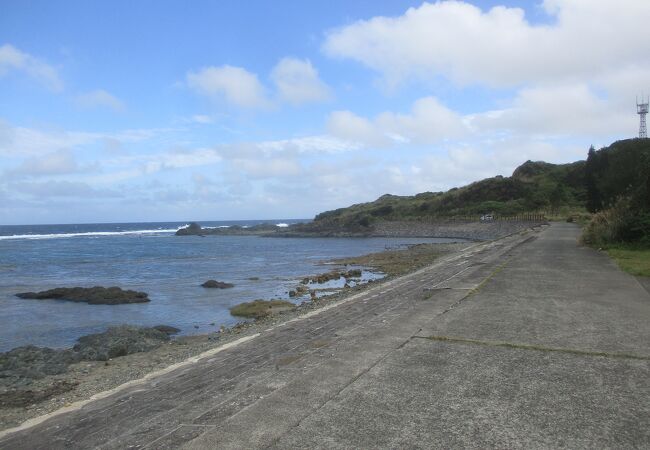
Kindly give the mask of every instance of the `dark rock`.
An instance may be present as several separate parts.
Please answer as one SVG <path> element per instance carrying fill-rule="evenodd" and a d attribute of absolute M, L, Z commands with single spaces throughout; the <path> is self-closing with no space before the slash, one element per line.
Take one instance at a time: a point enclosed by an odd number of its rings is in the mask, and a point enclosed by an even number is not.
<path fill-rule="evenodd" d="M 230 288 L 234 287 L 234 284 L 213 280 L 212 279 L 203 283 L 201 286 L 205 288 L 214 288 L 223 289 Z"/>
<path fill-rule="evenodd" d="M 181 330 L 175 327 L 167 325 L 157 325 L 151 328 L 155 329 L 168 335 L 178 334 Z"/>
<path fill-rule="evenodd" d="M 226 227 L 208 228 L 202 228 L 198 223 L 192 223 L 184 228 L 177 230 L 176 235 L 180 236 L 197 235 L 201 236 L 214 235 L 278 235 L 280 231 L 286 231 L 288 228 L 282 228 L 270 223 L 265 223 L 247 227 L 236 225 Z"/>
<path fill-rule="evenodd" d="M 362 275 L 362 271 L 359 269 L 353 269 L 349 270 L 343 274 L 342 274 L 346 279 L 351 278 L 360 278 Z"/>
<path fill-rule="evenodd" d="M 124 290 L 118 287 L 104 287 L 96 286 L 91 288 L 76 287 L 70 288 L 58 288 L 37 292 L 28 292 L 15 294 L 17 297 L 25 299 L 57 299 L 78 302 L 85 302 L 89 304 L 106 304 L 110 305 L 149 302 L 148 294 L 132 290 Z"/>
<path fill-rule="evenodd" d="M 124 325 L 110 328 L 105 332 L 81 337 L 73 348 L 61 350 L 31 346 L 20 347 L 0 354 L 0 407 L 20 407 L 43 401 L 51 397 L 73 389 L 78 384 L 74 381 L 48 379 L 44 377 L 66 373 L 69 365 L 85 360 L 102 361 L 134 353 L 151 350 L 170 340 L 168 334 L 154 328 L 142 328 Z M 45 379 L 34 384 L 34 380 Z M 176 328 L 163 326 L 170 330 Z"/>
<path fill-rule="evenodd" d="M 23 407 L 37 403 L 48 399 L 56 395 L 67 392 L 71 390 L 78 385 L 78 381 L 56 380 L 51 383 L 38 389 L 34 389 L 18 388 L 0 392 L 0 408 Z"/>
<path fill-rule="evenodd" d="M 49 348 L 43 348 L 30 345 L 16 348 L 4 353 L 0 353 L 0 380 L 15 382 L 19 384 L 25 383 L 29 380 L 42 378 L 48 375 L 55 375 L 67 372 L 68 365 L 77 362 L 81 359 L 80 355 L 70 350 L 57 350 Z"/>
<path fill-rule="evenodd" d="M 134 353 L 149 351 L 157 347 L 162 343 L 170 340 L 167 333 L 158 330 L 153 328 L 144 328 L 125 325 L 109 328 L 106 332 L 88 335 L 82 337 L 78 339 L 78 343 L 73 347 L 73 351 L 78 353 L 83 360 L 94 360 L 105 361 L 109 359 Z"/>
<path fill-rule="evenodd" d="M 178 236 L 189 235 L 199 235 L 203 234 L 203 231 L 201 227 L 198 223 L 193 222 L 188 225 L 188 226 L 184 228 L 180 228 L 175 234 Z"/>
<path fill-rule="evenodd" d="M 298 295 L 302 295 L 308 292 L 309 290 L 306 286 L 302 285 L 300 285 L 296 287 L 296 292 Z"/>

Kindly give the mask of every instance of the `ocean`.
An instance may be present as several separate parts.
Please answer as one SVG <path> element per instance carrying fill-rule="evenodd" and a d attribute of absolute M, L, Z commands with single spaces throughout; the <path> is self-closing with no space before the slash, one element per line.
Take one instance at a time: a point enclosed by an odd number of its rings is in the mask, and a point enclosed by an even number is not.
<path fill-rule="evenodd" d="M 105 331 L 108 326 L 127 323 L 141 326 L 171 325 L 181 329 L 181 334 L 205 333 L 217 330 L 220 325 L 230 326 L 241 320 L 230 315 L 228 308 L 243 301 L 278 298 L 299 302 L 306 299 L 289 299 L 288 293 L 303 277 L 328 271 L 332 267 L 321 264 L 334 258 L 354 256 L 424 242 L 457 242 L 459 239 L 393 238 L 273 238 L 253 236 L 174 236 L 175 231 L 187 222 L 165 222 L 161 223 L 134 223 L 0 226 L 0 352 L 28 344 L 58 348 L 72 346 L 81 335 Z M 15 293 L 73 286 L 115 286 L 147 292 L 151 301 L 147 303 L 120 305 L 94 305 L 56 300 L 28 300 L 16 298 Z M 265 222 L 288 225 L 306 220 L 200 222 L 203 227 L 250 226 Z M 205 289 L 199 285 L 209 278 L 235 284 L 232 289 Z M 382 276 L 364 269 L 364 280 Z"/>

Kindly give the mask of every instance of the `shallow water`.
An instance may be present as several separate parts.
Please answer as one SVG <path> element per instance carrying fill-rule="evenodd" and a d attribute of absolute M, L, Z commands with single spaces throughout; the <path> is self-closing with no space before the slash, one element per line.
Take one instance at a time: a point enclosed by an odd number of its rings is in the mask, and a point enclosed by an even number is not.
<path fill-rule="evenodd" d="M 173 232 L 183 223 L 161 224 L 104 224 L 26 227 L 0 227 L 0 351 L 28 344 L 53 347 L 71 346 L 79 336 L 104 330 L 110 325 L 126 323 L 144 325 L 168 324 L 180 328 L 183 334 L 203 333 L 234 324 L 239 320 L 229 314 L 228 308 L 238 303 L 255 299 L 288 298 L 288 292 L 305 276 L 327 271 L 331 268 L 320 263 L 334 258 L 358 255 L 420 242 L 453 242 L 459 240 L 408 238 L 268 238 L 252 236 L 174 236 Z M 63 286 L 116 286 L 148 292 L 151 302 L 142 304 L 114 305 L 94 305 L 54 300 L 26 300 L 15 297 L 15 293 Z M 232 289 L 206 289 L 199 286 L 209 278 L 236 284 Z M 254 225 L 257 221 L 204 223 L 208 226 L 222 226 L 231 224 Z M 291 300 L 299 303 L 305 297 Z"/>

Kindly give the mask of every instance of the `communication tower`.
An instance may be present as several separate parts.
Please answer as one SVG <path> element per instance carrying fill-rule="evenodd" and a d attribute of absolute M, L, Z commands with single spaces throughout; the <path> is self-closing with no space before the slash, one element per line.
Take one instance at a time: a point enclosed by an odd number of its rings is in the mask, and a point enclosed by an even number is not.
<path fill-rule="evenodd" d="M 637 97 L 637 114 L 639 114 L 640 118 L 639 138 L 647 138 L 647 133 L 646 116 L 649 110 L 649 101 L 642 98 L 641 102 L 640 104 Z M 650 101 L 650 96 L 649 99 Z"/>

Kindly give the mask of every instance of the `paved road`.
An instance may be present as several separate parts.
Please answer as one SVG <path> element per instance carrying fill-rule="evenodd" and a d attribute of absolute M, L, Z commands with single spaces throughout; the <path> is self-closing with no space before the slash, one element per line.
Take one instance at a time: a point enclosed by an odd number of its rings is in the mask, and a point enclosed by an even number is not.
<path fill-rule="evenodd" d="M 339 306 L 267 331 L 251 340 L 187 367 L 125 390 L 1 439 L 0 448 L 14 449 L 27 448 L 203 448 L 504 447 L 638 448 L 650 446 L 650 296 L 634 278 L 619 271 L 605 255 L 576 245 L 578 228 L 570 224 L 555 224 L 544 231 L 474 246 L 465 252 L 410 275 L 373 288 Z"/>

